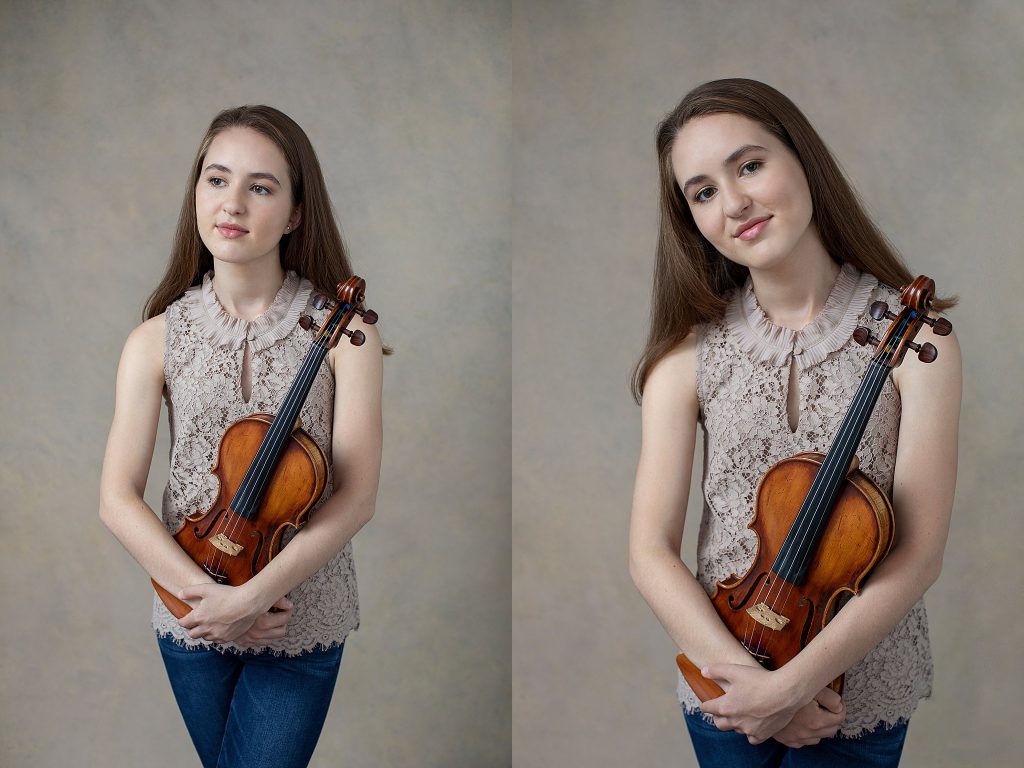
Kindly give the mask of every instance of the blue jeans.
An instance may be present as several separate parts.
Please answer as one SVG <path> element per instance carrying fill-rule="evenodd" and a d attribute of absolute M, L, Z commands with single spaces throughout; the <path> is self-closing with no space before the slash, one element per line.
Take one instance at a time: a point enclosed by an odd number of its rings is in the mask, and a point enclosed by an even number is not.
<path fill-rule="evenodd" d="M 173 692 L 191 738 L 204 768 L 305 768 L 308 764 L 325 720 L 340 666 L 343 645 L 320 651 L 310 651 L 297 656 L 276 656 L 268 652 L 237 654 L 202 648 L 193 649 L 176 644 L 172 638 L 158 637 L 158 642 Z"/>
<path fill-rule="evenodd" d="M 771 739 L 759 745 L 751 745 L 744 734 L 733 731 L 720 731 L 712 724 L 705 721 L 701 713 L 685 713 L 685 719 L 699 764 L 704 768 L 893 768 L 899 764 L 908 725 L 903 722 L 888 729 L 884 724 L 855 738 L 835 738 L 824 739 L 815 745 L 791 749 Z"/>

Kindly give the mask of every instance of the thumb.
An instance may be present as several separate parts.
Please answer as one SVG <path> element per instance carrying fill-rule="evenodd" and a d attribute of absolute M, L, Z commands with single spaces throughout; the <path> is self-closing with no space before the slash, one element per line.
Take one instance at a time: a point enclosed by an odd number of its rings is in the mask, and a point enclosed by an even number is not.
<path fill-rule="evenodd" d="M 183 587 L 178 594 L 179 599 L 184 600 L 197 599 L 201 600 L 208 596 L 212 585 L 208 584 L 200 583 Z"/>
<path fill-rule="evenodd" d="M 704 666 L 701 670 L 702 676 L 711 680 L 720 681 L 731 682 L 733 678 L 733 670 L 737 665 L 725 663 L 712 663 Z"/>
<path fill-rule="evenodd" d="M 830 688 L 826 687 L 814 697 L 819 705 L 831 712 L 838 714 L 841 712 L 844 706 L 841 696 Z"/>

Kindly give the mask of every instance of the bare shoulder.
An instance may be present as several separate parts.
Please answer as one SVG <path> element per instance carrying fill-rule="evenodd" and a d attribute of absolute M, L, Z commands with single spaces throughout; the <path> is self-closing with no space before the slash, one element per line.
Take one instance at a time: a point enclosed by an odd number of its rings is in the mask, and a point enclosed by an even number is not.
<path fill-rule="evenodd" d="M 337 377 L 351 373 L 353 369 L 367 371 L 380 369 L 383 352 L 381 337 L 375 325 L 366 324 L 359 315 L 354 315 L 347 328 L 353 332 L 361 331 L 365 339 L 364 343 L 358 347 L 351 344 L 348 336 L 343 336 L 339 342 L 329 353 L 329 360 L 332 370 Z"/>
<path fill-rule="evenodd" d="M 936 348 L 938 355 L 932 363 L 923 363 L 914 352 L 909 351 L 903 362 L 893 373 L 893 380 L 903 399 L 914 399 L 920 395 L 930 399 L 929 394 L 947 398 L 960 395 L 962 361 L 959 343 L 955 331 L 946 336 L 939 336 L 931 332 L 929 326 L 925 326 L 915 339 L 918 344 L 930 343 Z"/>
<path fill-rule="evenodd" d="M 143 322 L 135 328 L 129 335 L 124 346 L 121 359 L 121 366 L 139 374 L 145 373 L 152 374 L 159 372 L 162 379 L 166 326 L 166 317 L 164 313 Z"/>
<path fill-rule="evenodd" d="M 681 408 L 696 408 L 697 402 L 696 373 L 696 333 L 691 333 L 652 367 L 645 383 L 643 398 L 644 410 L 648 410 L 653 407 L 660 411 L 664 408 L 675 410 Z"/>

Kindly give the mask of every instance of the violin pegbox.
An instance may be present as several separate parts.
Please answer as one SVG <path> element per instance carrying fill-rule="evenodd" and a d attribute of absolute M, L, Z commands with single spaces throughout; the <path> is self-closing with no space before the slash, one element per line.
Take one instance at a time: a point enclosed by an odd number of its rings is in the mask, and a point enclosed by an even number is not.
<path fill-rule="evenodd" d="M 365 334 L 360 330 L 350 331 L 347 327 L 354 314 L 360 315 L 366 324 L 371 325 L 377 322 L 378 316 L 375 311 L 361 307 L 365 297 L 365 280 L 357 276 L 353 276 L 337 286 L 337 302 L 319 294 L 313 297 L 313 307 L 319 310 L 327 309 L 330 313 L 322 325 L 316 324 L 310 315 L 300 315 L 299 322 L 300 326 L 307 330 L 313 330 L 316 334 L 315 342 L 323 339 L 326 347 L 331 348 L 336 345 L 343 334 L 350 337 L 350 343 L 355 346 L 361 346 L 365 341 Z"/>
<path fill-rule="evenodd" d="M 934 335 L 947 336 L 952 330 L 952 325 L 946 318 L 930 318 L 927 313 L 932 304 L 935 288 L 934 281 L 921 274 L 901 290 L 900 299 L 904 307 L 899 314 L 893 314 L 885 302 L 877 301 L 870 306 L 870 314 L 874 320 L 889 319 L 893 321 L 884 338 L 880 342 L 865 325 L 854 329 L 853 338 L 858 344 L 864 345 L 870 342 L 878 345 L 874 359 L 891 368 L 897 367 L 901 362 L 908 348 L 914 351 L 922 362 L 931 363 L 938 357 L 938 351 L 932 343 L 917 344 L 913 340 L 922 324 L 931 325 Z"/>

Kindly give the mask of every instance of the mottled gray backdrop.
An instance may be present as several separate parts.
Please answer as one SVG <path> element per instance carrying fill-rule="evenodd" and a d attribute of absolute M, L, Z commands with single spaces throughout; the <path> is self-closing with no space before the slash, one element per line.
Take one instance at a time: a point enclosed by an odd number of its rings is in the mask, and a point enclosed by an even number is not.
<path fill-rule="evenodd" d="M 380 332 L 397 353 L 385 362 L 385 449 L 377 516 L 354 540 L 363 625 L 348 641 L 341 674 L 314 766 L 503 765 L 510 760 L 510 418 L 509 227 L 509 48 L 504 7 L 453 2 L 324 2 L 7 2 L 2 5 L 2 291 L 2 487 L 0 763 L 5 766 L 185 766 L 196 762 L 148 625 L 150 590 L 144 573 L 97 520 L 98 482 L 120 350 L 164 268 L 195 148 L 211 118 L 226 105 L 274 104 L 302 124 L 317 149 L 357 273 L 368 279 L 368 303 L 380 313 Z M 158 505 L 166 475 L 166 434 L 160 436 L 146 498 Z"/>
<path fill-rule="evenodd" d="M 1024 539 L 1021 435 L 1022 240 L 1020 235 L 1024 121 L 1024 3 L 935 0 L 908 2 L 671 2 L 571 2 L 529 4 L 518 16 L 512 43 L 513 232 L 514 400 L 517 415 L 513 437 L 513 735 L 516 766 L 687 766 L 695 764 L 675 698 L 675 647 L 629 581 L 626 560 L 627 523 L 639 440 L 639 412 L 628 395 L 629 373 L 645 339 L 657 215 L 656 124 L 693 85 L 718 77 L 745 76 L 764 80 L 787 94 L 805 111 L 846 168 L 879 224 L 905 255 L 913 271 L 930 275 L 942 290 L 960 294 L 961 306 L 951 314 L 964 351 L 965 382 L 957 504 L 943 575 L 927 596 L 936 669 L 934 697 L 922 704 L 910 728 L 904 766 L 1019 765 L 1024 622 L 1018 610 L 1024 585 L 1018 542 Z M 683 557 L 693 566 L 700 505 L 693 496 Z"/>
<path fill-rule="evenodd" d="M 113 404 L 113 377 L 121 346 L 164 267 L 189 165 L 206 123 L 221 107 L 259 101 L 280 107 L 305 127 L 317 149 L 353 258 L 396 354 L 385 363 L 385 458 L 377 516 L 355 541 L 364 623 L 347 645 L 339 686 L 313 766 L 691 766 L 694 760 L 674 698 L 674 647 L 628 580 L 626 530 L 639 435 L 639 411 L 628 396 L 629 370 L 644 341 L 657 214 L 653 127 L 692 85 L 719 76 L 751 76 L 778 86 L 802 107 L 838 155 L 875 216 L 912 264 L 963 301 L 952 316 L 965 352 L 965 400 L 957 507 L 943 577 L 928 595 L 936 669 L 935 695 L 915 715 L 903 764 L 910 766 L 1010 765 L 1019 757 L 1022 569 L 1020 354 L 1020 202 L 1024 9 L 1014 0 L 879 2 L 593 2 L 316 1 L 288 3 L 4 2 L 0 2 L 0 330 L 0 509 L 4 542 L 0 563 L 0 763 L 6 766 L 190 765 L 194 759 L 149 630 L 148 580 L 97 520 L 98 475 Z M 146 497 L 155 505 L 165 480 L 166 435 L 161 435 Z M 691 562 L 697 516 L 690 515 L 685 557 Z"/>

